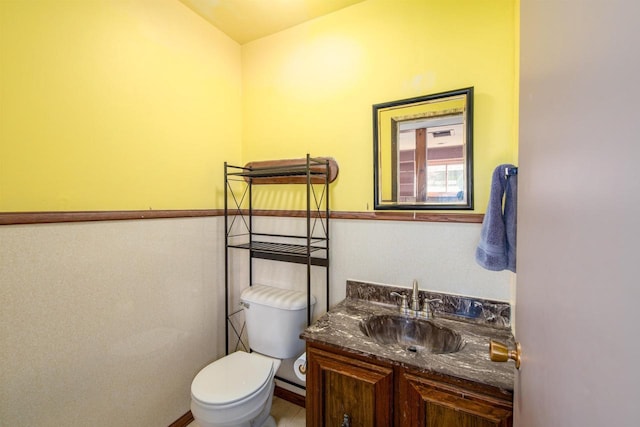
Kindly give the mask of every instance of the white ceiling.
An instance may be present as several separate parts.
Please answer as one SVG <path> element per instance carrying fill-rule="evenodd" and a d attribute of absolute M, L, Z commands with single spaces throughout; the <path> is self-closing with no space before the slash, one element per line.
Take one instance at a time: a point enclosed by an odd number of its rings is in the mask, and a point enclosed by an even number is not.
<path fill-rule="evenodd" d="M 179 0 L 238 43 L 243 44 L 333 12 L 348 6 L 364 1 L 365 0 Z"/>

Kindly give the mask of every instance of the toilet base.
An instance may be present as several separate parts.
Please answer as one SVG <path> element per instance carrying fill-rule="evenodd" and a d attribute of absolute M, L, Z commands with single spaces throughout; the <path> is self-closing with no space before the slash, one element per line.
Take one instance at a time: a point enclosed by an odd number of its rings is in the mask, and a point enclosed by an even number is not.
<path fill-rule="evenodd" d="M 270 414 L 272 406 L 272 402 L 275 386 L 275 382 L 271 378 L 271 385 L 268 390 L 270 391 L 264 404 L 257 414 L 248 418 L 244 417 L 246 421 L 241 421 L 241 422 L 229 420 L 225 422 L 216 422 L 207 420 L 200 416 L 201 412 L 201 408 L 192 399 L 191 406 L 191 411 L 194 418 L 200 427 L 277 427 L 274 419 Z M 209 418 L 208 414 L 202 413 L 203 416 Z"/>
<path fill-rule="evenodd" d="M 277 427 L 277 425 L 273 416 L 269 416 L 265 421 L 262 427 Z"/>
<path fill-rule="evenodd" d="M 277 424 L 273 416 L 269 415 L 262 424 L 257 424 L 257 420 L 247 422 L 239 424 L 229 424 L 229 426 L 238 427 L 277 427 Z M 210 424 L 203 421 L 198 422 L 198 420 L 194 420 L 199 423 L 198 424 L 199 427 L 206 427 L 210 425 Z"/>

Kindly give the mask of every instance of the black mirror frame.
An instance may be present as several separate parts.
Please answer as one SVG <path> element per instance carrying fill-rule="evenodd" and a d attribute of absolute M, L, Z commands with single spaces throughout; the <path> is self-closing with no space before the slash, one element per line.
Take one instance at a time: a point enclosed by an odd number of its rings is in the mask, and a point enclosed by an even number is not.
<path fill-rule="evenodd" d="M 411 98 L 383 103 L 373 104 L 373 117 L 374 179 L 374 198 L 373 205 L 375 210 L 473 210 L 474 206 L 473 199 L 473 127 L 474 105 L 474 87 L 466 88 Z M 386 108 L 417 103 L 455 96 L 466 95 L 467 99 L 465 123 L 466 139 L 466 157 L 467 161 L 465 173 L 466 174 L 468 195 L 466 204 L 441 204 L 397 203 L 390 203 L 380 204 L 379 186 L 380 182 L 378 159 L 379 159 L 378 118 L 378 111 Z"/>

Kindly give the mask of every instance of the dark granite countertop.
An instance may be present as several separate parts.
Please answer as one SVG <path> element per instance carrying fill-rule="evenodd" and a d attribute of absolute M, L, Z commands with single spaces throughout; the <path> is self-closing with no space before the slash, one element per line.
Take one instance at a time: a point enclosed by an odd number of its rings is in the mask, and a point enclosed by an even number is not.
<path fill-rule="evenodd" d="M 506 363 L 497 363 L 489 360 L 489 340 L 493 339 L 508 343 L 512 349 L 515 341 L 509 329 L 494 327 L 476 323 L 435 317 L 432 322 L 453 329 L 461 334 L 465 342 L 464 347 L 458 352 L 446 354 L 436 354 L 425 352 L 411 352 L 401 345 L 378 344 L 371 338 L 364 335 L 360 328 L 360 322 L 373 315 L 386 314 L 400 314 L 397 306 L 348 297 L 302 332 L 301 338 L 307 341 L 335 346 L 346 351 L 420 370 L 437 373 L 499 388 L 503 390 L 513 391 L 514 375 L 514 363 L 510 361 Z"/>

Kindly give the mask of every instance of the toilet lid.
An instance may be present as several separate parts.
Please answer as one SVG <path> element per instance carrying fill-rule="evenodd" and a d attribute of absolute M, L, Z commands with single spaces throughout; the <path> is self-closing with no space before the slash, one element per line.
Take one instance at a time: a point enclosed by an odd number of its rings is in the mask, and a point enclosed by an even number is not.
<path fill-rule="evenodd" d="M 197 374 L 191 385 L 191 390 L 193 397 L 206 404 L 229 404 L 247 397 L 259 389 L 271 378 L 273 371 L 273 361 L 263 356 L 239 351 L 222 358 L 208 365 Z"/>

